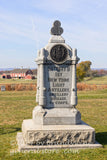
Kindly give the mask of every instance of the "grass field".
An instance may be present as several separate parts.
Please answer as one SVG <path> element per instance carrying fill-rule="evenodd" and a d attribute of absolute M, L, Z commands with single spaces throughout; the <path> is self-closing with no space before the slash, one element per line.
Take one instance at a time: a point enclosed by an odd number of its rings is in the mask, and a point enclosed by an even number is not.
<path fill-rule="evenodd" d="M 29 80 L 25 79 L 27 80 L 23 79 L 1 79 L 0 77 L 0 84 L 15 84 L 19 83 L 17 84 L 22 83 L 35 83 L 36 81 L 36 79 L 32 80 Z"/>
<path fill-rule="evenodd" d="M 17 153 L 11 152 L 17 149 L 16 138 L 16 134 L 21 131 L 21 125 L 23 120 L 26 119 L 32 118 L 32 111 L 35 106 L 36 106 L 35 97 L 35 91 L 10 91 L 0 92 L 0 160 L 53 160 L 106 160 L 107 158 L 107 105 L 107 89 L 103 89 L 105 90 L 89 91 L 78 91 L 78 103 L 77 107 L 79 111 L 80 111 L 82 116 L 82 120 L 89 124 L 91 126 L 95 128 L 96 132 L 96 140 L 102 144 L 103 148 L 96 149 L 76 150 L 77 151 L 71 150 L 59 150 L 55 152 L 46 153 L 42 152 L 38 153 Z"/>
<path fill-rule="evenodd" d="M 95 77 L 91 79 L 89 78 L 85 78 L 84 81 L 86 84 L 91 84 L 102 85 L 104 85 L 102 84 L 107 85 L 107 76 L 103 76 L 101 77 Z"/>

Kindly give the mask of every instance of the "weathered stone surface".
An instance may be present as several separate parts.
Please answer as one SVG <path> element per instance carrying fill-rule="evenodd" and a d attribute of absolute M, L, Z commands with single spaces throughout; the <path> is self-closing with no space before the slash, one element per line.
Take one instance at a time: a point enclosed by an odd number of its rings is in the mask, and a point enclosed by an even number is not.
<path fill-rule="evenodd" d="M 61 144 L 91 144 L 95 143 L 95 132 L 93 128 L 82 122 L 82 124 L 80 125 L 35 125 L 33 121 L 34 120 L 24 120 L 22 126 L 22 131 L 24 140 L 26 144 L 46 145 Z"/>
<path fill-rule="evenodd" d="M 54 44 L 53 43 L 55 44 L 60 43 L 65 43 L 65 41 L 63 37 L 62 36 L 52 35 L 52 36 L 49 41 L 50 44 Z"/>
<path fill-rule="evenodd" d="M 32 118 L 35 124 L 38 125 L 43 125 L 44 121 L 44 116 L 46 112 L 45 109 L 44 109 L 40 106 L 36 106 L 33 111 L 32 114 Z"/>
<path fill-rule="evenodd" d="M 67 107 L 71 108 L 73 107 L 74 108 L 77 104 L 77 97 L 76 78 L 76 65 L 79 59 L 77 56 L 77 50 L 75 49 L 71 49 L 65 42 L 63 38 L 59 35 L 53 35 L 51 39 L 47 45 L 42 49 L 38 52 L 38 55 L 36 59 L 36 63 L 38 64 L 38 68 L 37 85 L 37 94 L 36 98 L 39 105 L 40 106 L 47 109 L 54 108 L 67 108 Z"/>
<path fill-rule="evenodd" d="M 70 102 L 71 104 L 71 86 L 72 82 L 71 81 L 72 69 L 71 65 L 68 64 L 64 65 L 65 64 L 61 65 L 51 64 L 52 65 L 48 64 L 45 66 L 45 70 L 47 73 L 45 77 L 45 81 L 46 83 L 45 85 L 47 89 L 46 94 L 46 104 L 45 108 L 64 108 L 71 107 Z"/>
<path fill-rule="evenodd" d="M 73 108 L 65 108 L 59 109 L 61 108 L 44 109 L 40 106 L 36 106 L 33 111 L 33 120 L 36 125 L 71 125 L 80 124 L 81 122 L 81 115 L 79 111 L 77 109 Z"/>
<path fill-rule="evenodd" d="M 18 132 L 17 135 L 16 140 L 17 138 L 18 147 L 18 151 L 25 152 L 34 151 L 36 154 L 36 150 L 38 154 L 38 151 L 43 150 L 47 150 L 47 153 L 49 149 L 49 153 L 52 148 L 52 151 L 56 151 L 56 149 L 83 149 L 98 148 L 100 147 L 101 149 L 102 145 L 97 142 L 96 142 L 93 144 L 72 144 L 70 145 L 66 144 L 68 145 L 64 144 L 60 145 L 61 144 L 57 145 L 53 144 L 55 145 L 30 145 L 26 144 L 23 138 L 23 136 L 21 132 Z"/>
<path fill-rule="evenodd" d="M 93 141 L 94 133 L 87 131 L 82 132 L 80 131 L 73 131 L 69 132 L 65 131 L 64 132 L 58 131 L 54 132 L 56 131 L 50 131 L 52 132 L 46 131 L 48 132 L 44 131 L 46 132 L 38 131 L 40 132 L 36 131 L 29 131 L 27 134 L 28 139 L 26 140 L 29 141 L 25 143 L 30 144 L 43 145 L 62 144 L 84 144 L 93 143 Z"/>
<path fill-rule="evenodd" d="M 63 33 L 63 29 L 64 28 L 60 27 L 61 26 L 61 22 L 57 20 L 53 23 L 53 27 L 51 29 L 51 34 L 54 35 L 61 35 Z"/>
<path fill-rule="evenodd" d="M 53 150 L 56 151 L 56 149 L 83 149 L 90 148 L 88 149 L 93 148 L 98 148 L 100 147 L 101 149 L 102 145 L 97 142 L 96 142 L 93 144 L 73 144 L 69 145 L 71 144 L 67 145 L 66 144 L 60 145 L 54 145 L 56 144 L 52 145 L 30 145 L 26 144 L 23 138 L 23 136 L 21 132 L 18 132 L 17 135 L 16 140 L 17 138 L 18 148 L 19 153 L 20 151 L 23 152 L 27 152 L 34 151 L 36 154 L 36 150 L 38 154 L 38 151 L 42 150 L 46 150 L 48 151 L 49 149 L 49 152 L 51 148 L 53 152 Z"/>

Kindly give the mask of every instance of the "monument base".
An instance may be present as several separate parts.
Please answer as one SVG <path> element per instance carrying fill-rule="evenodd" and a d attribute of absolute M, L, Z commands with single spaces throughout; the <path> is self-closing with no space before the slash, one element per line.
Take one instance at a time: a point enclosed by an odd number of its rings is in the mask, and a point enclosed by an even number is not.
<path fill-rule="evenodd" d="M 35 125 L 34 121 L 31 119 L 27 119 L 29 120 L 24 120 L 22 124 L 22 133 L 18 133 L 17 136 L 17 140 L 19 151 L 25 151 L 29 150 L 29 151 L 33 150 L 42 149 L 49 149 L 74 148 L 92 148 L 101 147 L 101 145 L 95 142 L 95 132 L 94 128 L 91 127 L 82 121 L 81 124 L 77 125 Z"/>
<path fill-rule="evenodd" d="M 95 132 L 94 128 L 91 127 L 82 121 L 80 125 L 35 125 L 34 121 L 31 119 L 27 119 L 29 120 L 24 120 L 22 126 L 22 134 L 20 131 L 17 135 L 18 150 L 21 151 L 32 151 L 40 149 L 59 149 L 70 148 L 74 149 L 89 148 L 96 148 L 101 147 L 103 146 L 96 142 L 95 141 Z"/>
<path fill-rule="evenodd" d="M 76 144 L 95 143 L 95 132 L 94 128 L 93 128 L 89 126 L 83 122 L 79 125 L 36 125 L 34 121 L 31 119 L 27 119 L 29 120 L 23 120 L 22 127 L 22 131 L 24 140 L 26 144 L 36 145 L 43 144 L 41 145 L 56 144 L 70 144 L 74 143 Z"/>
<path fill-rule="evenodd" d="M 63 145 L 65 144 L 61 145 L 29 145 L 25 143 L 23 137 L 22 132 L 18 132 L 17 135 L 16 140 L 17 138 L 18 150 L 20 152 L 28 152 L 32 151 L 33 152 L 38 152 L 40 150 L 49 150 L 64 149 L 87 149 L 100 148 L 103 146 L 97 142 L 96 142 L 93 144 L 79 144 L 65 145 L 67 144 Z"/>

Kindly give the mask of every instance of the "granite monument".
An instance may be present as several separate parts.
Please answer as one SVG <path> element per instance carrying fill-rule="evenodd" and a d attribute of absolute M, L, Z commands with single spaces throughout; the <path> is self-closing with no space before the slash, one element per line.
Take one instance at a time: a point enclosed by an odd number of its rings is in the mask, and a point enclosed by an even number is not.
<path fill-rule="evenodd" d="M 79 59 L 77 55 L 77 49 L 73 49 L 68 45 L 66 44 L 64 39 L 61 35 L 63 32 L 60 21 L 56 20 L 53 24 L 53 26 L 50 31 L 52 36 L 51 37 L 48 44 L 45 47 L 38 51 L 37 59 L 35 60 L 38 66 L 37 75 L 37 86 L 36 101 L 39 105 L 34 108 L 32 115 L 32 119 L 23 120 L 22 127 L 22 132 L 17 134 L 17 139 L 19 151 L 30 150 L 42 149 L 46 148 L 50 149 L 63 148 L 88 148 L 101 147 L 101 144 L 96 143 L 95 138 L 95 130 L 81 120 L 81 116 L 80 112 L 76 109 L 77 101 L 77 97 L 76 74 L 76 64 L 78 63 Z"/>

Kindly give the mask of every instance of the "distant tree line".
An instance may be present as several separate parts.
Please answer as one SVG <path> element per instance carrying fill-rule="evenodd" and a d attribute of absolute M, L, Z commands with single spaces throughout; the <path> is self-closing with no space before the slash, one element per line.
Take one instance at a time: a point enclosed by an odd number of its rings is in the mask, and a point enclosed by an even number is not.
<path fill-rule="evenodd" d="M 90 61 L 83 61 L 78 64 L 77 65 L 77 81 L 81 81 L 85 78 L 83 77 L 90 77 L 90 78 L 102 76 L 107 75 L 107 70 L 102 69 L 98 70 L 99 69 L 94 70 L 94 68 L 92 71 L 91 66 L 92 62 Z"/>

